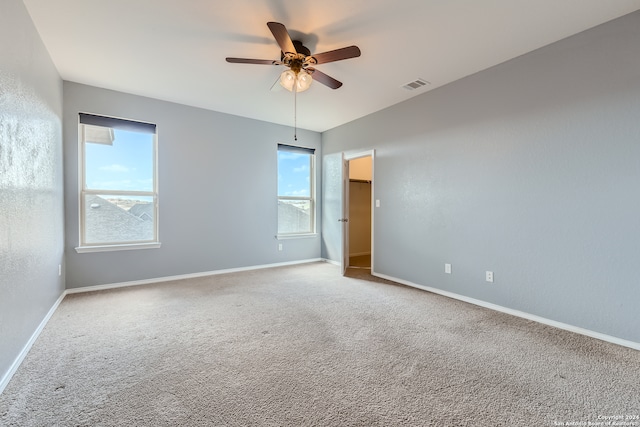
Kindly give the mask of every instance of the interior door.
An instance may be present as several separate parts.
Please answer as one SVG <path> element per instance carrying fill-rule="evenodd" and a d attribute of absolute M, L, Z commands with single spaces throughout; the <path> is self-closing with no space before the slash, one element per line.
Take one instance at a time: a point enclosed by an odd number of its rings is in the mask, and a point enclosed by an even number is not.
<path fill-rule="evenodd" d="M 342 224 L 342 261 L 341 259 L 342 274 L 345 275 L 348 267 L 349 267 L 349 214 L 349 161 L 345 159 L 344 152 L 342 155 L 342 216 L 339 220 Z"/>

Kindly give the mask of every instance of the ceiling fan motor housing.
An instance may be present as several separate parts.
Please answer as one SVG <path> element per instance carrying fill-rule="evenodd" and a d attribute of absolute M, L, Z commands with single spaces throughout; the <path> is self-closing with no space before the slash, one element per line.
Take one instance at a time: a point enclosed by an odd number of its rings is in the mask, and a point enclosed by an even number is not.
<path fill-rule="evenodd" d="M 294 39 L 292 42 L 295 49 L 297 53 L 291 52 L 281 52 L 281 62 L 292 70 L 296 74 L 307 65 L 313 62 L 311 55 L 310 50 L 299 41 Z"/>
<path fill-rule="evenodd" d="M 306 57 L 306 56 L 310 56 L 311 54 L 310 50 L 305 46 L 303 45 L 301 41 L 295 40 L 292 41 L 292 42 L 297 52 L 297 53 L 302 54 Z"/>

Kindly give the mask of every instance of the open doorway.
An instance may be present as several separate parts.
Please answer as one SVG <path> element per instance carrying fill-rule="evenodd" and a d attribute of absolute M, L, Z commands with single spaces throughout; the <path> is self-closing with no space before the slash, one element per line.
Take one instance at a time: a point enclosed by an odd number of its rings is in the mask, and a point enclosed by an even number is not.
<path fill-rule="evenodd" d="M 372 156 L 367 156 L 349 160 L 349 212 L 348 216 L 349 220 L 349 266 L 356 268 L 371 269 L 372 203 Z"/>
<path fill-rule="evenodd" d="M 343 153 L 343 169 L 342 173 L 343 189 L 342 195 L 343 215 L 339 221 L 343 222 L 342 233 L 342 274 L 346 274 L 348 267 L 365 270 L 369 273 L 373 271 L 374 265 L 374 238 L 373 234 L 374 220 L 372 199 L 374 191 L 374 171 L 375 149 L 352 154 Z"/>

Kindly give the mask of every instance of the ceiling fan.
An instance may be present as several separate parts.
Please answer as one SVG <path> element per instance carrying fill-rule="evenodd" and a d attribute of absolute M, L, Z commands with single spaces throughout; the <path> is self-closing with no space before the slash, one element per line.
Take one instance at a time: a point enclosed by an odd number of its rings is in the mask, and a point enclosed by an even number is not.
<path fill-rule="evenodd" d="M 288 68 L 280 75 L 280 84 L 290 91 L 301 92 L 309 88 L 313 79 L 333 89 L 337 89 L 342 86 L 341 82 L 318 70 L 314 66 L 325 63 L 333 62 L 361 56 L 361 52 L 357 45 L 311 55 L 310 50 L 297 40 L 292 40 L 286 28 L 283 24 L 275 22 L 267 22 L 268 26 L 281 49 L 281 60 L 265 60 L 227 57 L 226 61 L 230 63 L 258 64 L 263 65 L 283 65 Z"/>

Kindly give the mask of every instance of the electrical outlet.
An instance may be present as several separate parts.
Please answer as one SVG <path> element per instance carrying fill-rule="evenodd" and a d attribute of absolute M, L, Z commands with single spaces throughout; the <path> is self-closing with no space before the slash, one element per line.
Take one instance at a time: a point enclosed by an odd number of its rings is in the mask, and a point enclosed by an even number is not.
<path fill-rule="evenodd" d="M 447 274 L 451 274 L 452 270 L 451 272 L 451 264 L 446 263 L 445 266 L 445 273 Z"/>
<path fill-rule="evenodd" d="M 278 245 L 278 251 L 282 251 L 283 249 L 283 245 L 284 244 L 280 243 Z"/>
<path fill-rule="evenodd" d="M 491 284 L 494 280 L 494 276 L 492 271 L 486 271 L 486 282 L 491 282 Z"/>
<path fill-rule="evenodd" d="M 59 264 L 58 269 L 58 275 L 61 276 L 62 272 L 61 264 Z"/>

